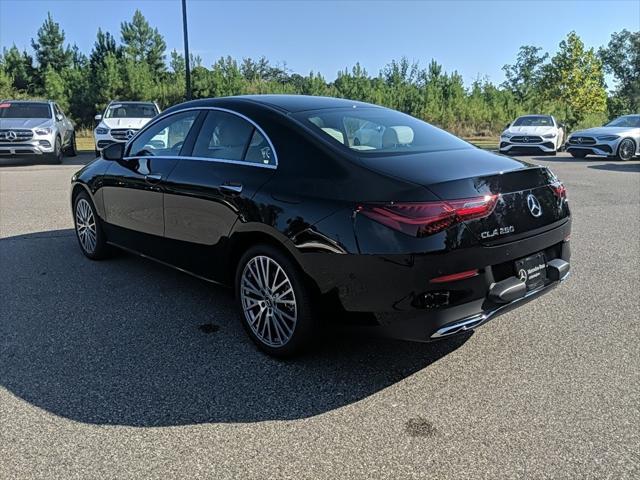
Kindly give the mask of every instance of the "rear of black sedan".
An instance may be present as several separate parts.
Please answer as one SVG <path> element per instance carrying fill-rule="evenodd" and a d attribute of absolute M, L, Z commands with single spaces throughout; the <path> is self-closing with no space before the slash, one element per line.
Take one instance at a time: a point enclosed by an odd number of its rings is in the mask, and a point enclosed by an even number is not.
<path fill-rule="evenodd" d="M 243 326 L 253 341 L 268 354 L 283 356 L 299 353 L 314 338 L 317 327 L 329 317 L 341 320 L 366 318 L 374 331 L 404 339 L 431 341 L 472 329 L 496 316 L 543 294 L 566 278 L 569 272 L 570 213 L 564 185 L 546 168 L 484 151 L 424 122 L 392 110 L 342 99 L 280 95 L 197 100 L 170 108 L 141 130 L 127 145 L 115 145 L 73 177 L 72 202 L 78 240 L 83 253 L 91 259 L 104 258 L 111 244 L 211 281 L 233 285 Z"/>

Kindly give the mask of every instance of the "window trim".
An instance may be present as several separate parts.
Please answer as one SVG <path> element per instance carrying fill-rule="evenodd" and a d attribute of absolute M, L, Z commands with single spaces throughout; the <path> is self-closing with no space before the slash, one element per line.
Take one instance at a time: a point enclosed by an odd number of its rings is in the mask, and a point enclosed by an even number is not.
<path fill-rule="evenodd" d="M 258 124 L 248 117 L 240 113 L 226 108 L 218 107 L 193 107 L 181 109 L 155 119 L 146 125 L 141 129 L 125 144 L 127 149 L 129 148 L 131 143 L 140 135 L 148 129 L 152 127 L 157 123 L 171 116 L 189 111 L 205 111 L 212 110 L 224 112 L 235 115 L 243 119 L 249 123 L 265 137 L 273 153 L 274 164 L 263 164 L 241 160 L 232 160 L 209 157 L 187 156 L 188 155 L 159 156 L 156 158 L 195 160 L 250 166 L 259 168 L 276 169 L 279 165 L 277 152 L 270 138 Z M 130 160 L 140 158 L 135 156 L 125 156 L 123 160 Z M 197 134 L 199 135 L 202 126 L 201 124 Z"/>

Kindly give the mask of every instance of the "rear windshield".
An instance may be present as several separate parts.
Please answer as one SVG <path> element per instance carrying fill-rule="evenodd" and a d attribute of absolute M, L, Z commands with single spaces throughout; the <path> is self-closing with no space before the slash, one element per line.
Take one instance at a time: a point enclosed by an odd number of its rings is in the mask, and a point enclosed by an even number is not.
<path fill-rule="evenodd" d="M 434 126 L 410 116 L 390 109 L 371 107 L 330 109 L 301 112 L 294 117 L 322 133 L 327 138 L 363 155 L 412 153 L 472 148 L 468 143 Z"/>
<path fill-rule="evenodd" d="M 148 104 L 122 103 L 113 104 L 108 107 L 104 118 L 151 118 L 158 114 L 155 104 L 150 103 Z"/>
<path fill-rule="evenodd" d="M 0 103 L 0 118 L 37 118 L 48 119 L 52 117 L 49 105 L 45 103 L 18 102 L 14 103 L 8 102 Z"/>
<path fill-rule="evenodd" d="M 513 123 L 512 126 L 554 126 L 553 122 L 552 117 L 548 116 L 525 116 L 517 118 Z"/>

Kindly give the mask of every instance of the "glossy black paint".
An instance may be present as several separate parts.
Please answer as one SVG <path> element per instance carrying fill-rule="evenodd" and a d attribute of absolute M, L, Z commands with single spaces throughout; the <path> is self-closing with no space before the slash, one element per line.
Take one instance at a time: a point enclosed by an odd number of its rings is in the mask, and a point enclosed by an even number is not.
<path fill-rule="evenodd" d="M 558 199 L 550 186 L 555 180 L 547 169 L 470 147 L 457 150 L 397 156 L 390 162 L 363 161 L 356 152 L 346 152 L 289 115 L 293 112 L 326 108 L 371 108 L 371 104 L 316 97 L 264 95 L 191 101 L 168 109 L 148 125 L 186 109 L 220 108 L 239 113 L 256 123 L 270 139 L 277 153 L 277 168 L 198 159 L 188 156 L 201 121 L 196 121 L 178 156 L 129 158 L 113 161 L 97 159 L 73 176 L 73 196 L 82 188 L 89 192 L 95 204 L 109 242 L 156 259 L 218 283 L 230 284 L 238 257 L 251 244 L 268 242 L 286 251 L 304 271 L 312 288 L 336 309 L 349 312 L 374 312 L 378 324 L 402 337 L 426 341 L 436 328 L 468 315 L 497 309 L 486 299 L 490 284 L 513 275 L 514 260 L 544 250 L 549 258 L 569 259 L 570 212 L 566 201 Z M 502 195 L 492 216 L 458 225 L 431 236 L 415 238 L 391 229 L 355 212 L 359 204 L 370 202 L 422 202 L 473 197 L 488 194 Z M 431 278 L 477 268 L 481 272 L 476 277 L 447 284 L 429 284 Z M 535 192 L 546 214 L 537 220 L 527 212 L 526 197 Z M 514 226 L 514 233 L 486 240 L 481 233 L 505 225 Z M 241 191 L 228 190 L 225 185 L 241 187 Z M 447 291 L 445 304 L 438 303 L 443 293 Z"/>

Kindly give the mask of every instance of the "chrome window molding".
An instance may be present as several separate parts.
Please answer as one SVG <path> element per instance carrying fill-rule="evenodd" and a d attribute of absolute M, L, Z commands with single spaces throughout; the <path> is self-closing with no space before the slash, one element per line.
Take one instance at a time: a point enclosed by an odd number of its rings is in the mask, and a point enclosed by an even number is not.
<path fill-rule="evenodd" d="M 278 165 L 262 164 L 238 160 L 221 159 L 209 157 L 185 156 L 187 155 L 181 156 L 160 155 L 156 156 L 128 157 L 123 157 L 123 160 L 130 160 L 143 158 L 154 159 L 175 159 L 189 161 L 191 160 L 206 161 L 217 163 L 222 163 L 235 164 L 239 165 L 257 167 L 259 168 L 276 169 Z"/>
<path fill-rule="evenodd" d="M 159 156 L 155 158 L 164 158 L 207 161 L 222 163 L 227 163 L 251 166 L 261 168 L 277 169 L 278 163 L 278 156 L 275 148 L 269 137 L 257 123 L 248 117 L 238 112 L 228 109 L 220 107 L 190 107 L 173 112 L 167 115 L 164 115 L 154 120 L 142 128 L 130 139 L 125 143 L 125 148 L 128 149 L 130 144 L 140 135 L 160 121 L 161 121 L 174 115 L 190 111 L 197 111 L 212 110 L 225 112 L 240 117 L 249 123 L 258 131 L 261 133 L 268 143 L 273 153 L 274 164 L 261 164 L 253 162 L 249 162 L 242 160 L 220 159 L 209 157 L 200 157 L 183 155 L 171 156 Z M 130 156 L 122 158 L 126 160 L 136 159 L 141 157 Z"/>

